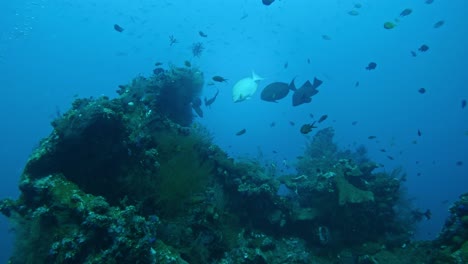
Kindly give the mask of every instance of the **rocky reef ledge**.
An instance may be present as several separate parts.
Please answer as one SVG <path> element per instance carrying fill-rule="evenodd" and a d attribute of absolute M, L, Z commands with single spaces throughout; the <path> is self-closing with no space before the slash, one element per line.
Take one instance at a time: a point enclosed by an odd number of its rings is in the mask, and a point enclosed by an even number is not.
<path fill-rule="evenodd" d="M 68 112 L 52 121 L 53 131 L 30 156 L 19 183 L 21 194 L 17 200 L 7 199 L 0 201 L 0 211 L 9 218 L 16 237 L 15 249 L 9 263 L 247 263 L 251 264 L 276 263 L 393 263 L 466 263 L 468 259 L 468 194 L 463 195 L 451 210 L 451 215 L 438 239 L 434 241 L 415 242 L 411 240 L 415 224 L 428 215 L 412 206 L 404 196 L 402 186 L 405 175 L 400 169 L 389 173 L 374 172 L 378 165 L 367 158 L 364 147 L 354 151 L 340 150 L 333 140 L 334 131 L 331 127 L 318 131 L 297 163 L 297 175 L 274 175 L 255 160 L 236 161 L 213 143 L 210 134 L 202 127 L 193 123 L 193 103 L 197 100 L 203 86 L 203 74 L 197 68 L 158 69 L 151 77 L 137 77 L 130 84 L 120 86 L 115 99 L 105 97 L 76 99 Z"/>

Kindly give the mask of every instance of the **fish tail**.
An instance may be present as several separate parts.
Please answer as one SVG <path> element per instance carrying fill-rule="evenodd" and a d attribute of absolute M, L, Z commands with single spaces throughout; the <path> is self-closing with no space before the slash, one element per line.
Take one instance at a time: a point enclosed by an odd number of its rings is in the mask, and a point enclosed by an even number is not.
<path fill-rule="evenodd" d="M 316 88 L 320 86 L 320 85 L 324 82 L 320 80 L 315 77 L 314 76 L 313 88 Z"/>
<path fill-rule="evenodd" d="M 264 79 L 265 78 L 263 78 L 258 75 L 253 71 L 252 72 L 252 77 L 253 81 L 260 81 Z"/>

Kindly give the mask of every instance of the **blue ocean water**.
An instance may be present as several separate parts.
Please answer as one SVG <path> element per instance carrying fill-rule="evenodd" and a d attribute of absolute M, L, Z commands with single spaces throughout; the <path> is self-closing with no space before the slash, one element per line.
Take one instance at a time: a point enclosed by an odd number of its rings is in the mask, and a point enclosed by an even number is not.
<path fill-rule="evenodd" d="M 335 0 L 278 0 L 266 7 L 258 0 L 224 1 L 201 0 L 197 1 L 47 0 L 28 1 L 17 0 L 3 3 L 0 13 L 0 82 L 2 97 L 0 112 L 2 122 L 0 155 L 3 184 L 0 188 L 0 197 L 17 197 L 19 177 L 30 153 L 51 130 L 50 123 L 58 113 L 66 111 L 74 98 L 105 95 L 114 97 L 118 85 L 127 83 L 137 75 L 150 76 L 156 62 L 182 66 L 186 60 L 203 71 L 207 85 L 215 74 L 227 78 L 228 82 L 205 87 L 202 96 L 209 98 L 219 89 L 219 96 L 211 107 L 203 109 L 206 115 L 196 121 L 207 126 L 217 143 L 233 157 L 253 157 L 276 169 L 278 174 L 294 172 L 294 163 L 315 131 L 305 135 L 299 132 L 301 125 L 312 122 L 325 114 L 329 116 L 319 127 L 333 126 L 336 132 L 335 140 L 341 147 L 354 149 L 361 145 L 366 146 L 370 158 L 384 165 L 383 170 L 390 171 L 401 166 L 407 174 L 406 184 L 408 195 L 419 208 L 432 210 L 432 219 L 421 223 L 415 239 L 432 239 L 437 235 L 448 214 L 447 209 L 456 198 L 468 189 L 468 108 L 462 108 L 462 100 L 468 100 L 468 61 L 466 29 L 468 25 L 465 15 L 468 5 L 464 0 L 440 1 L 427 5 L 425 0 L 361 1 Z M 273 81 L 288 82 L 296 77 L 297 85 L 317 77 L 324 82 L 310 104 L 291 107 L 291 95 L 275 104 L 260 100 L 260 90 Z M 252 99 L 239 103 L 232 103 L 231 89 L 236 81 L 251 75 L 252 70 L 264 78 Z M 1 243 L 0 262 L 5 262 L 12 249 L 12 235 L 3 216 L 0 222 Z M 191 45 L 200 41 L 205 48 L 200 57 L 193 57 Z M 372 61 L 378 66 L 370 72 L 364 68 Z M 383 26 L 388 21 L 395 23 L 395 28 L 386 30 Z M 399 15 L 407 7 L 413 12 L 405 17 Z M 124 32 L 114 31 L 114 23 L 123 26 Z M 417 50 L 424 44 L 430 48 L 425 53 Z M 445 23 L 437 29 L 433 25 L 442 19 Z M 247 129 L 243 136 L 234 135 L 240 129 Z M 175 37 L 178 42 L 171 46 L 169 36 Z M 208 37 L 202 38 L 198 31 L 203 31 Z M 421 88 L 427 89 L 424 95 L 417 91 Z M 349 15 L 353 9 L 358 15 Z"/>

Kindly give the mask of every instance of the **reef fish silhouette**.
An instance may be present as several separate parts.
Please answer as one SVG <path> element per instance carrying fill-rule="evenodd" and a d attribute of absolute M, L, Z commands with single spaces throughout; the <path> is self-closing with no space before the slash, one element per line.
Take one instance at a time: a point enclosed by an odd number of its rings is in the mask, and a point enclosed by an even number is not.
<path fill-rule="evenodd" d="M 310 83 L 310 81 L 306 81 L 298 90 L 294 88 L 295 92 L 294 91 L 292 102 L 293 106 L 298 106 L 305 103 L 310 103 L 311 101 L 311 97 L 317 94 L 318 92 L 317 88 L 324 82 L 316 78 L 315 77 L 313 83 Z"/>
<path fill-rule="evenodd" d="M 282 82 L 275 82 L 268 85 L 262 90 L 261 97 L 262 100 L 270 102 L 278 102 L 276 101 L 282 99 L 288 95 L 289 91 L 295 89 L 294 84 L 294 80 L 292 80 L 290 84 L 289 84 Z"/>
<path fill-rule="evenodd" d="M 252 77 L 247 77 L 240 80 L 234 85 L 232 92 L 232 97 L 234 102 L 241 102 L 247 99 L 250 99 L 256 91 L 258 86 L 258 81 L 264 79 L 253 72 L 252 73 Z"/>

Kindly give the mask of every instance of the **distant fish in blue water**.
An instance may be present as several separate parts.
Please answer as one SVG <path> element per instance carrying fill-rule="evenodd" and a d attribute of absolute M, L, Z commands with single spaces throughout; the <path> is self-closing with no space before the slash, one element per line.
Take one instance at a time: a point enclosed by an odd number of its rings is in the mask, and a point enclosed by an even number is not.
<path fill-rule="evenodd" d="M 123 28 L 117 24 L 114 24 L 114 29 L 118 32 L 123 32 L 124 30 L 124 28 Z"/>
<path fill-rule="evenodd" d="M 364 69 L 369 70 L 374 70 L 377 66 L 378 65 L 374 62 L 370 62 L 366 68 Z"/>
<path fill-rule="evenodd" d="M 408 8 L 404 9 L 400 14 L 401 17 L 407 16 L 411 14 L 412 13 L 412 9 Z"/>
<path fill-rule="evenodd" d="M 199 31 L 199 34 L 200 36 L 205 38 L 208 37 L 207 34 L 206 35 L 203 31 Z"/>
<path fill-rule="evenodd" d="M 445 24 L 444 20 L 441 20 L 437 22 L 432 26 L 435 28 L 439 28 Z"/>
<path fill-rule="evenodd" d="M 428 46 L 424 44 L 420 46 L 421 47 L 417 49 L 421 52 L 427 52 L 425 51 L 429 50 L 429 46 Z"/>
<path fill-rule="evenodd" d="M 467 105 L 467 100 L 463 99 L 461 102 L 461 108 L 464 109 Z"/>
<path fill-rule="evenodd" d="M 263 4 L 268 6 L 272 4 L 274 1 L 275 0 L 262 0 L 262 2 Z"/>
<path fill-rule="evenodd" d="M 417 133 L 419 137 L 420 136 L 422 135 L 422 134 L 420 130 L 418 129 Z"/>
<path fill-rule="evenodd" d="M 241 130 L 237 132 L 236 131 L 236 136 L 238 136 L 242 135 L 246 133 L 246 129 L 243 129 Z"/>
<path fill-rule="evenodd" d="M 410 51 L 411 55 L 414 57 L 418 56 L 416 55 L 418 54 L 414 51 Z"/>
<path fill-rule="evenodd" d="M 431 4 L 435 1 L 433 0 L 426 0 L 425 3 L 427 4 Z"/>
<path fill-rule="evenodd" d="M 324 121 L 328 118 L 328 115 L 324 114 L 326 115 L 323 115 L 319 118 L 318 123 L 320 123 Z"/>
<path fill-rule="evenodd" d="M 425 88 L 421 88 L 417 91 L 421 94 L 425 94 L 426 93 L 426 89 Z"/>

